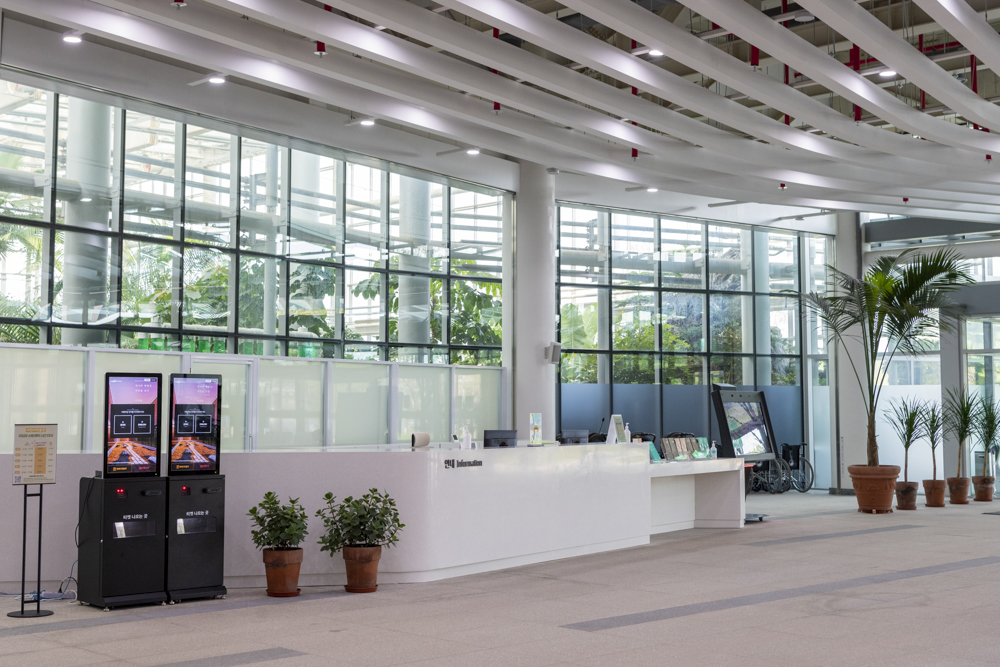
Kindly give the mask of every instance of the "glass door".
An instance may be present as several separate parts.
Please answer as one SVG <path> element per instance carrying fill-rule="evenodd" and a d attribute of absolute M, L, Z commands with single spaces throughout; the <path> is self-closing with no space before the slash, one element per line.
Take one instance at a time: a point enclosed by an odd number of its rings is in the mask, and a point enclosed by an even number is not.
<path fill-rule="evenodd" d="M 255 361 L 247 360 L 221 360 L 217 357 L 196 357 L 191 358 L 191 373 L 200 374 L 217 374 L 222 376 L 220 433 L 222 451 L 253 451 L 255 447 L 255 420 L 251 419 L 255 403 L 256 373 Z"/>

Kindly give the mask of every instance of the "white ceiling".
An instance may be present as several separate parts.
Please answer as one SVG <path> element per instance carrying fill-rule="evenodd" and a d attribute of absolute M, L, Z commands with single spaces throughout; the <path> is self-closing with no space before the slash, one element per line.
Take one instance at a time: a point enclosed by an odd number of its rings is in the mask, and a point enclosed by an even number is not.
<path fill-rule="evenodd" d="M 915 0 L 917 5 L 858 3 L 853 0 L 801 0 L 783 12 L 780 0 L 578 0 L 326 0 L 332 12 L 309 0 L 190 0 L 184 9 L 173 10 L 170 0 L 0 0 L 0 8 L 86 33 L 85 37 L 140 49 L 240 80 L 376 117 L 386 123 L 463 146 L 477 146 L 497 157 L 530 160 L 560 169 L 560 196 L 610 205 L 701 215 L 721 201 L 756 202 L 713 217 L 777 220 L 789 205 L 795 215 L 823 210 L 870 211 L 989 222 L 1000 221 L 1000 135 L 974 130 L 972 126 L 1000 128 L 995 67 L 1000 68 L 1000 37 L 975 0 Z M 861 72 L 845 66 L 852 43 L 863 49 Z M 971 90 L 970 53 L 978 57 L 978 91 Z M 750 67 L 750 44 L 760 49 L 760 68 Z M 326 42 L 327 56 L 314 55 L 316 40 Z M 864 109 L 861 122 L 854 121 L 854 104 Z M 888 68 L 898 76 L 878 76 Z"/>

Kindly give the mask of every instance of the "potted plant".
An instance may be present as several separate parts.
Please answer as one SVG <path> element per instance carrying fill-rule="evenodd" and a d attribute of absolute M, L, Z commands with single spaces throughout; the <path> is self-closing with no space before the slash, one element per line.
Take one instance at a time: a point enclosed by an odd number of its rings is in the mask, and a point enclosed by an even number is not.
<path fill-rule="evenodd" d="M 969 478 L 964 475 L 964 456 L 966 443 L 973 432 L 978 419 L 978 414 L 981 407 L 979 399 L 976 395 L 963 395 L 961 391 L 955 392 L 949 388 L 944 403 L 944 414 L 945 428 L 955 439 L 958 444 L 958 464 L 956 470 L 956 477 L 947 478 L 950 500 L 951 504 L 968 504 Z"/>
<path fill-rule="evenodd" d="M 298 546 L 307 534 L 307 517 L 305 509 L 299 503 L 299 499 L 289 499 L 289 504 L 281 504 L 274 492 L 266 492 L 261 503 L 250 509 L 248 513 L 255 528 L 252 532 L 252 538 L 256 547 L 263 550 L 263 557 L 267 582 L 267 595 L 275 597 L 291 597 L 299 595 L 298 580 L 304 551 Z"/>
<path fill-rule="evenodd" d="M 918 400 L 902 400 L 890 402 L 890 410 L 885 411 L 896 434 L 904 448 L 904 482 L 895 482 L 895 490 L 897 509 L 906 510 L 916 510 L 917 482 L 908 482 L 908 454 L 910 446 L 925 435 L 922 414 L 923 406 Z"/>
<path fill-rule="evenodd" d="M 939 330 L 952 330 L 958 308 L 949 297 L 957 289 L 973 282 L 958 254 L 951 249 L 929 254 L 904 251 L 897 256 L 880 256 L 859 279 L 828 265 L 830 278 L 825 294 L 814 292 L 802 295 L 803 300 L 829 331 L 830 339 L 841 343 L 843 352 L 853 371 L 863 398 L 867 420 L 867 465 L 848 465 L 860 511 L 876 513 L 890 512 L 899 466 L 880 466 L 876 430 L 876 418 L 879 400 L 893 358 L 897 352 L 915 353 L 926 349 Z"/>
<path fill-rule="evenodd" d="M 921 415 L 924 434 L 931 448 L 933 469 L 932 480 L 923 480 L 923 485 L 925 496 L 925 506 L 930 507 L 944 507 L 945 487 L 945 480 L 936 480 L 936 449 L 942 438 L 944 417 L 941 406 L 936 402 L 930 402 L 924 405 Z"/>
<path fill-rule="evenodd" d="M 984 448 L 984 455 L 982 475 L 971 477 L 975 492 L 974 500 L 982 502 L 992 502 L 994 490 L 995 477 L 987 474 L 990 455 L 997 449 L 997 440 L 1000 433 L 1000 412 L 993 400 L 982 400 L 975 431 Z"/>
<path fill-rule="evenodd" d="M 398 532 L 406 525 L 401 523 L 395 501 L 386 493 L 380 493 L 374 487 L 358 499 L 349 496 L 339 503 L 331 492 L 323 496 L 327 506 L 317 511 L 316 516 L 322 518 L 325 531 L 319 542 L 322 551 L 329 551 L 331 556 L 342 549 L 346 567 L 347 579 L 345 590 L 352 593 L 368 593 L 377 591 L 377 576 L 382 547 L 389 548 L 398 541 Z"/>

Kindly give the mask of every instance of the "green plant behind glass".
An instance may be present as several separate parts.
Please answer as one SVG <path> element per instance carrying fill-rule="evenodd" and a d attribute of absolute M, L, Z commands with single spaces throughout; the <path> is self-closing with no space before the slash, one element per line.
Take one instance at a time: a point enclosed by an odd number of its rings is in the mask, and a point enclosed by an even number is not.
<path fill-rule="evenodd" d="M 395 501 L 385 492 L 379 493 L 377 489 L 373 488 L 359 498 L 347 497 L 340 504 L 332 493 L 328 493 L 323 497 L 327 505 L 316 512 L 316 516 L 323 520 L 325 531 L 318 542 L 321 546 L 321 551 L 328 551 L 332 555 L 346 546 L 355 547 L 367 547 L 384 546 L 388 548 L 398 541 L 398 532 L 406 525 L 401 523 Z"/>
<path fill-rule="evenodd" d="M 1000 411 L 995 403 L 991 400 L 982 399 L 974 430 L 983 446 L 984 450 L 982 476 L 988 476 L 988 468 L 989 454 L 996 452 L 998 445 L 998 436 L 1000 436 Z"/>
<path fill-rule="evenodd" d="M 880 465 L 875 425 L 878 403 L 895 353 L 916 354 L 926 350 L 940 331 L 954 331 L 954 321 L 962 310 L 949 298 L 958 288 L 975 282 L 966 270 L 964 260 L 954 250 L 943 250 L 929 255 L 907 250 L 895 256 L 880 256 L 859 279 L 828 265 L 829 280 L 824 294 L 816 292 L 799 294 L 803 301 L 827 327 L 831 339 L 839 342 L 856 378 L 867 413 L 867 465 Z"/>
<path fill-rule="evenodd" d="M 941 440 L 944 429 L 944 414 L 941 406 L 937 401 L 932 401 L 925 404 L 921 416 L 925 436 L 927 439 L 932 452 L 933 474 L 932 480 L 936 480 L 936 449 Z"/>
<path fill-rule="evenodd" d="M 281 504 L 275 492 L 266 492 L 262 501 L 256 506 L 251 508 L 248 513 L 255 528 L 252 532 L 252 539 L 257 549 L 288 550 L 297 548 L 307 534 L 307 513 L 298 498 L 290 499 L 288 504 Z"/>
<path fill-rule="evenodd" d="M 890 402 L 890 409 L 885 411 L 891 425 L 904 448 L 904 482 L 908 482 L 908 450 L 915 441 L 925 436 L 924 421 L 922 417 L 924 408 L 923 403 L 915 399 L 902 399 Z"/>
<path fill-rule="evenodd" d="M 969 394 L 963 395 L 961 390 L 957 391 L 948 388 L 944 402 L 944 422 L 945 430 L 953 436 L 958 444 L 958 464 L 956 469 L 958 478 L 963 478 L 963 471 L 965 445 L 969 438 L 974 432 L 982 405 L 978 396 Z"/>

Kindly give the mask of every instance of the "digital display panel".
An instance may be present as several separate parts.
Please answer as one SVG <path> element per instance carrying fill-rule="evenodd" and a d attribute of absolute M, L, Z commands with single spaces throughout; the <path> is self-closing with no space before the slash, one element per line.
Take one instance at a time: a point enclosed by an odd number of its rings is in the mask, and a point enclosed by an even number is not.
<path fill-rule="evenodd" d="M 106 379 L 105 473 L 110 476 L 154 476 L 159 474 L 159 424 L 162 375 L 158 374 L 141 374 L 107 373 Z"/>
<path fill-rule="evenodd" d="M 761 403 L 746 401 L 742 402 L 723 402 L 726 420 L 728 424 L 736 457 L 740 457 L 767 453 L 770 441 L 763 409 Z"/>
<path fill-rule="evenodd" d="M 219 470 L 221 375 L 172 374 L 170 378 L 171 384 L 170 458 L 169 467 L 170 474 L 199 473 L 217 473 Z"/>

